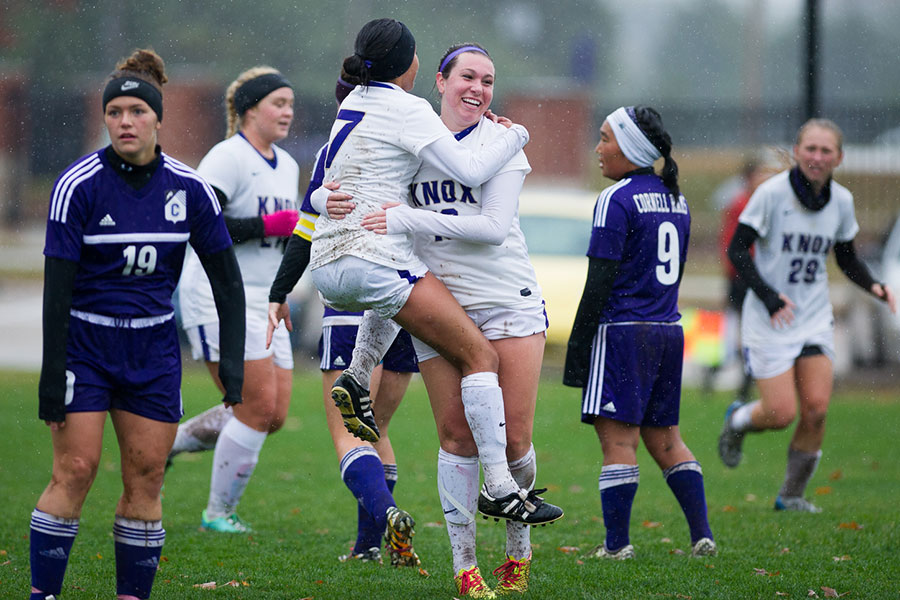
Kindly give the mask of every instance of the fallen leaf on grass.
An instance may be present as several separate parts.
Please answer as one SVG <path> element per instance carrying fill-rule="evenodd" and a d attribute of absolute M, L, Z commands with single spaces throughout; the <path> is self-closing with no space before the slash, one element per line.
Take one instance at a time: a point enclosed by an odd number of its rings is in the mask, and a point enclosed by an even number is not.
<path fill-rule="evenodd" d="M 164 556 L 160 556 L 160 562 L 167 562 L 169 561 L 168 557 L 163 555 Z"/>
<path fill-rule="evenodd" d="M 7 551 L 5 550 L 0 550 L 0 556 L 5 556 L 7 555 Z"/>
<path fill-rule="evenodd" d="M 232 580 L 223 585 L 234 587 L 240 587 L 241 584 L 237 581 L 236 580 Z"/>
<path fill-rule="evenodd" d="M 776 596 L 785 596 L 785 597 L 789 596 L 789 594 L 785 592 L 775 591 Z"/>
<path fill-rule="evenodd" d="M 819 495 L 818 496 L 831 494 L 833 490 L 830 486 L 820 486 L 815 489 L 815 495 Z"/>
<path fill-rule="evenodd" d="M 642 524 L 643 527 L 650 529 L 661 527 L 662 525 L 660 522 L 645 520 Z"/>
<path fill-rule="evenodd" d="M 810 597 L 814 597 L 818 598 L 819 597 L 817 593 L 814 590 L 810 589 L 809 588 L 807 596 Z"/>
<path fill-rule="evenodd" d="M 1 563 L 0 562 L 0 566 L 4 566 L 10 564 L 11 562 L 11 560 L 6 560 L 5 562 Z"/>
<path fill-rule="evenodd" d="M 730 505 L 724 505 L 722 508 L 722 512 L 736 512 L 737 510 L 734 506 Z"/>
<path fill-rule="evenodd" d="M 674 548 L 668 553 L 675 555 L 684 555 L 685 553 L 684 551 L 678 548 Z"/>
<path fill-rule="evenodd" d="M 859 524 L 855 521 L 849 522 L 843 522 L 838 525 L 839 530 L 840 529 L 859 530 L 863 529 L 863 525 Z"/>
<path fill-rule="evenodd" d="M 826 586 L 822 586 L 821 589 L 824 593 L 824 598 L 838 598 L 843 596 L 847 594 L 848 592 L 843 593 L 845 594 L 840 594 L 834 589 Z"/>
<path fill-rule="evenodd" d="M 558 551 L 569 554 L 570 553 L 575 553 L 579 552 L 580 548 L 575 546 L 561 546 L 557 548 Z"/>
<path fill-rule="evenodd" d="M 832 481 L 837 481 L 843 478 L 843 474 L 841 469 L 838 469 L 834 471 L 829 475 L 829 479 Z"/>
<path fill-rule="evenodd" d="M 444 526 L 445 525 L 441 522 L 428 522 L 424 524 L 424 527 L 431 528 L 443 528 Z"/>
<path fill-rule="evenodd" d="M 850 555 L 846 555 L 838 556 L 833 556 L 833 561 L 837 562 L 846 561 L 850 561 L 851 559 Z"/>
<path fill-rule="evenodd" d="M 430 575 L 424 568 L 420 567 L 418 569 L 418 574 L 421 576 L 426 577 L 430 577 Z"/>
<path fill-rule="evenodd" d="M 569 493 L 576 494 L 576 493 L 580 493 L 584 491 L 582 487 L 578 485 L 570 485 L 569 488 Z"/>
<path fill-rule="evenodd" d="M 193 586 L 194 588 L 205 589 L 212 589 L 212 590 L 216 589 L 217 585 L 215 581 L 211 581 L 206 583 L 198 584 L 194 584 Z"/>
<path fill-rule="evenodd" d="M 584 565 L 584 562 L 580 559 L 576 559 L 576 564 L 580 565 Z"/>
<path fill-rule="evenodd" d="M 101 559 L 103 558 L 101 553 L 97 553 L 96 556 L 97 559 Z"/>
<path fill-rule="evenodd" d="M 672 541 L 671 539 L 667 537 L 663 537 L 660 541 L 663 543 L 672 543 Z"/>
<path fill-rule="evenodd" d="M 780 554 L 785 554 L 790 553 L 790 549 L 786 547 L 785 547 L 781 549 Z"/>
<path fill-rule="evenodd" d="M 747 494 L 745 497 L 745 501 L 750 502 L 754 502 L 757 500 L 757 496 L 754 494 Z"/>
<path fill-rule="evenodd" d="M 771 577 L 779 576 L 781 571 L 769 572 L 764 569 L 758 568 L 753 568 L 754 575 L 763 575 Z"/>
<path fill-rule="evenodd" d="M 299 508 L 294 508 L 290 511 L 292 515 L 297 515 L 301 513 L 301 509 Z"/>

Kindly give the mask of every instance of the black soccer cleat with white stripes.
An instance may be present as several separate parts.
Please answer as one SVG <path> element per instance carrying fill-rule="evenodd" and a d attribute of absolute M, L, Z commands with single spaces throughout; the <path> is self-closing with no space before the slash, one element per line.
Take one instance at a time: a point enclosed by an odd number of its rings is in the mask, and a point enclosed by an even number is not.
<path fill-rule="evenodd" d="M 522 489 L 501 498 L 493 498 L 483 485 L 478 500 L 478 510 L 486 520 L 493 517 L 495 521 L 504 520 L 519 522 L 530 525 L 547 525 L 565 516 L 563 510 L 559 507 L 544 501 L 538 494 L 546 492 L 546 488 L 537 489 L 529 491 Z"/>
<path fill-rule="evenodd" d="M 362 387 L 353 376 L 345 371 L 337 379 L 331 388 L 331 397 L 341 414 L 345 428 L 353 435 L 358 438 L 373 443 L 379 440 L 380 434 L 374 418 L 369 391 Z"/>

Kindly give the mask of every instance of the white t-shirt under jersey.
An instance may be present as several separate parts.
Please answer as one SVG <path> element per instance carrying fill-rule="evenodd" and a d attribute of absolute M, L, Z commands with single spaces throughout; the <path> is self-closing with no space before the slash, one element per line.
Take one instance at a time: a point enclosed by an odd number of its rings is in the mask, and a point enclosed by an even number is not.
<path fill-rule="evenodd" d="M 855 217 L 852 194 L 843 186 L 832 180 L 830 200 L 820 211 L 813 211 L 804 207 L 797 198 L 790 184 L 788 170 L 776 175 L 759 186 L 739 218 L 739 222 L 752 227 L 759 235 L 755 245 L 754 263 L 764 281 L 777 291 L 786 295 L 797 306 L 793 309 L 794 321 L 786 327 L 774 328 L 764 304 L 755 294 L 749 292 L 744 302 L 742 316 L 742 338 L 744 344 L 752 346 L 795 341 L 832 329 L 833 315 L 829 297 L 826 260 L 834 244 L 852 240 L 860 230 Z"/>
<path fill-rule="evenodd" d="M 467 187 L 434 166 L 423 164 L 410 187 L 409 205 L 420 210 L 406 211 L 414 222 L 408 225 L 414 230 L 414 251 L 435 275 L 441 279 L 465 310 L 478 310 L 500 306 L 515 309 L 540 306 L 542 302 L 541 292 L 530 260 L 524 235 L 519 225 L 518 212 L 518 194 L 522 179 L 531 169 L 524 152 L 520 152 L 499 171 L 493 180 L 484 186 Z M 481 215 L 484 208 L 484 190 L 504 173 L 521 172 L 513 192 L 500 199 L 506 218 L 500 217 L 501 222 L 509 223 L 508 232 L 498 237 L 499 245 L 472 241 L 472 233 L 482 233 L 483 229 L 473 217 Z M 473 130 L 456 135 L 463 145 L 477 151 L 507 129 L 483 117 Z M 452 216 L 437 218 L 423 211 Z M 389 211 L 389 220 L 396 213 Z"/>
<path fill-rule="evenodd" d="M 426 100 L 407 93 L 395 85 L 373 81 L 369 86 L 357 86 L 344 100 L 331 131 L 326 157 L 324 182 L 339 181 L 342 191 L 351 194 L 356 207 L 346 218 L 339 220 L 319 218 L 312 240 L 310 268 L 314 269 L 349 254 L 397 270 L 415 268 L 422 262 L 414 255 L 410 235 L 379 235 L 361 228 L 360 222 L 365 215 L 381 208 L 385 202 L 406 202 L 408 187 L 423 162 L 423 150 L 436 142 L 450 141 L 448 151 L 465 150 L 453 140 L 452 135 Z M 480 170 L 478 182 L 484 181 L 511 158 L 527 142 L 527 132 L 520 128 L 497 138 L 496 143 L 481 156 L 451 161 L 453 167 L 460 168 L 469 160 L 474 171 Z M 461 158 L 447 155 L 448 160 Z"/>
<path fill-rule="evenodd" d="M 299 165 L 285 150 L 273 145 L 275 160 L 274 167 L 239 133 L 213 146 L 201 162 L 197 170 L 211 185 L 219 189 L 229 198 L 223 212 L 226 217 L 240 218 L 257 217 L 283 210 L 298 209 Z M 233 245 L 243 279 L 247 311 L 268 311 L 268 292 L 279 266 L 287 238 L 266 237 L 249 240 Z M 192 251 L 187 258 L 179 287 L 179 301 L 184 328 L 217 322 L 217 315 L 210 285 L 197 256 Z"/>

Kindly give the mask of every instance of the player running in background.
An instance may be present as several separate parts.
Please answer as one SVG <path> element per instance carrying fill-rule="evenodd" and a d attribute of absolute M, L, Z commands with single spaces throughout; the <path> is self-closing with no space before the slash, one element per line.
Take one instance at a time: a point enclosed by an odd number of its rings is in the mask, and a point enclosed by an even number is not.
<path fill-rule="evenodd" d="M 101 455 L 104 424 L 108 413 L 118 436 L 124 490 L 116 508 L 113 529 L 118 599 L 149 598 L 165 536 L 160 495 L 166 458 L 181 417 L 181 358 L 171 297 L 181 273 L 186 246 L 190 242 L 209 278 L 219 311 L 221 355 L 218 372 L 226 403 L 240 404 L 243 374 L 244 306 L 240 272 L 214 191 L 196 172 L 162 152 L 156 141 L 163 115 L 162 86 L 167 80 L 162 59 L 151 50 L 137 50 L 109 76 L 101 100 L 111 145 L 78 160 L 62 173 L 53 187 L 46 236 L 42 367 L 39 388 L 39 415 L 50 427 L 53 444 L 53 474 L 31 517 L 32 600 L 44 600 L 60 593 L 69 555 L 79 524 L 83 503 L 96 475 Z"/>
<path fill-rule="evenodd" d="M 466 187 L 434 166 L 423 164 L 413 180 L 409 202 L 368 214 L 361 223 L 368 229 L 383 234 L 415 234 L 414 251 L 430 269 L 443 282 L 494 347 L 500 359 L 499 382 L 503 392 L 507 460 L 518 486 L 533 491 L 536 473 L 536 456 L 531 441 L 547 320 L 540 291 L 517 218 L 518 196 L 530 166 L 521 152 L 482 186 Z M 440 443 L 438 459 L 438 488 L 451 544 L 455 581 L 460 595 L 474 598 L 493 597 L 493 592 L 484 582 L 477 565 L 475 513 L 495 501 L 486 493 L 479 494 L 478 451 L 460 394 L 461 372 L 427 344 L 414 339 L 421 370 L 432 406 Z M 439 64 L 435 85 L 441 96 L 441 119 L 463 145 L 476 150 L 506 129 L 484 116 L 492 101 L 495 72 L 493 61 L 481 45 L 462 44 L 447 49 Z M 532 555 L 528 525 L 507 520 L 506 562 L 496 570 L 499 593 L 527 591 Z M 329 203 L 332 207 L 352 208 L 352 203 Z"/>
<path fill-rule="evenodd" d="M 563 383 L 582 388 L 582 422 L 594 425 L 603 451 L 603 465 L 598 479 L 606 537 L 590 554 L 596 558 L 623 560 L 635 557 L 629 537 L 629 518 L 639 479 L 636 451 L 641 438 L 682 508 L 689 526 L 693 556 L 714 555 L 717 550 L 708 522 L 701 466 L 680 437 L 679 423 L 684 338 L 677 304 L 678 292 L 687 254 L 691 218 L 685 198 L 679 193 L 677 165 L 671 156 L 672 143 L 658 112 L 645 106 L 619 108 L 608 116 L 600 128 L 601 138 L 596 150 L 603 175 L 617 182 L 600 193 L 594 212 L 587 279 L 568 344 Z M 664 157 L 662 175 L 656 175 L 652 164 Z"/>
<path fill-rule="evenodd" d="M 219 198 L 243 275 L 246 315 L 245 377 L 242 404 L 234 408 L 234 417 L 225 422 L 215 446 L 208 503 L 201 516 L 202 529 L 241 534 L 251 530 L 235 512 L 257 463 L 265 438 L 284 424 L 291 396 L 293 357 L 287 331 L 278 332 L 271 348 L 266 345 L 268 290 L 275 275 L 286 241 L 298 219 L 299 168 L 294 158 L 275 144 L 287 136 L 293 117 L 294 94 L 290 83 L 276 69 L 262 66 L 245 70 L 226 89 L 227 138 L 212 148 L 202 160 L 197 170 L 211 185 Z M 204 359 L 217 386 L 216 368 L 219 357 L 215 303 L 196 254 L 189 254 L 178 293 L 182 319 L 195 359 Z"/>
<path fill-rule="evenodd" d="M 417 566 L 421 563 L 407 535 L 387 529 L 389 509 L 397 507 L 392 493 L 398 480 L 398 466 L 387 430 L 390 420 L 404 395 L 413 372 L 417 371 L 415 354 L 408 334 L 402 330 L 373 375 L 371 384 L 375 419 L 382 434 L 377 442 L 371 443 L 357 438 L 345 429 L 341 415 L 331 398 L 331 386 L 350 362 L 362 313 L 341 311 L 326 307 L 322 325 L 322 335 L 319 348 L 326 418 L 339 463 L 342 480 L 357 500 L 358 511 L 357 538 L 351 552 L 338 558 L 343 562 L 354 560 L 382 562 L 379 546 L 381 538 L 385 533 L 391 564 L 395 566 Z M 292 330 L 287 295 L 296 285 L 309 264 L 311 241 L 319 215 L 310 203 L 310 194 L 322 185 L 327 145 L 317 152 L 315 167 L 301 210 L 301 216 L 290 240 L 269 294 L 269 320 L 267 338 L 284 329 L 276 329 L 279 321 L 284 320 L 287 330 Z M 343 72 L 336 85 L 335 94 L 339 105 L 355 85 L 355 80 Z"/>
<path fill-rule="evenodd" d="M 829 119 L 811 119 L 799 129 L 793 151 L 796 166 L 769 179 L 758 187 L 741 215 L 728 254 L 738 273 L 754 293 L 748 294 L 743 304 L 741 337 L 748 370 L 755 380 L 762 399 L 746 404 L 736 401 L 728 407 L 719 441 L 719 455 L 726 466 L 736 467 L 741 459 L 744 434 L 788 427 L 799 414 L 798 423 L 789 446 L 785 479 L 775 501 L 775 509 L 820 513 L 820 509 L 804 498 L 804 492 L 820 460 L 827 410 L 833 386 L 833 313 L 829 298 L 826 259 L 832 248 L 838 265 L 849 279 L 896 311 L 896 300 L 891 289 L 873 279 L 865 265 L 857 258 L 853 241 L 860 227 L 856 223 L 852 193 L 831 178 L 843 158 L 841 129 Z"/>

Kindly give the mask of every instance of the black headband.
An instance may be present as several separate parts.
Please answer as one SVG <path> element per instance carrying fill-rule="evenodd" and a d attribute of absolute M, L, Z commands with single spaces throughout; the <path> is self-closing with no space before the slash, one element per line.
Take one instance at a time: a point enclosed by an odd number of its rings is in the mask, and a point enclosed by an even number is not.
<path fill-rule="evenodd" d="M 107 84 L 104 90 L 102 98 L 102 103 L 104 114 L 108 103 L 114 98 L 124 96 L 135 97 L 145 101 L 156 114 L 159 121 L 162 121 L 163 113 L 162 93 L 153 85 L 139 78 L 130 76 L 123 76 L 110 80 Z"/>
<path fill-rule="evenodd" d="M 403 23 L 398 21 L 401 28 L 400 36 L 392 48 L 383 56 L 379 58 L 373 58 L 363 55 L 357 50 L 357 54 L 363 59 L 368 70 L 369 78 L 378 81 L 387 81 L 397 78 L 408 70 L 412 63 L 415 54 L 416 46 L 413 34 Z"/>
<path fill-rule="evenodd" d="M 234 105 L 238 115 L 241 116 L 248 110 L 254 106 L 274 90 L 286 87 L 293 89 L 291 84 L 284 76 L 279 73 L 267 73 L 251 79 L 239 86 L 234 95 Z"/>

